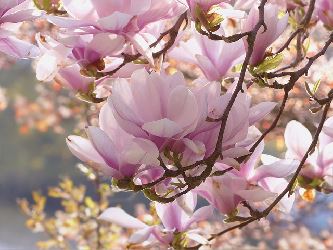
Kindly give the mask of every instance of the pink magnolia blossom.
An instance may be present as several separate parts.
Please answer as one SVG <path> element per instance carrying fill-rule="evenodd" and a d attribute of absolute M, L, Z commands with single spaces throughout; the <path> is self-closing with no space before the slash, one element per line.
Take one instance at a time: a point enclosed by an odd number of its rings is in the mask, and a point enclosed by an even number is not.
<path fill-rule="evenodd" d="M 325 25 L 330 28 L 333 29 L 333 2 L 329 0 L 318 0 L 316 3 L 316 10 L 319 18 L 324 24 Z"/>
<path fill-rule="evenodd" d="M 323 130 L 319 138 L 319 145 L 313 153 L 309 157 L 304 168 L 301 170 L 301 175 L 306 177 L 310 179 L 319 179 L 332 178 L 333 174 L 333 130 L 333 118 L 328 118 L 325 123 Z M 310 145 L 312 141 L 312 136 L 308 129 L 306 128 L 300 123 L 296 121 L 290 121 L 287 126 L 285 132 L 285 142 L 287 147 L 286 158 L 293 159 L 301 160 L 304 156 Z"/>
<path fill-rule="evenodd" d="M 254 50 L 250 60 L 250 65 L 256 66 L 261 63 L 265 56 L 266 49 L 284 32 L 288 24 L 288 19 L 289 15 L 287 14 L 280 18 L 279 15 L 279 6 L 271 4 L 267 4 L 265 7 L 265 15 L 264 19 L 267 29 L 265 32 L 264 27 L 261 27 L 257 35 L 254 47 Z M 249 15 L 244 23 L 243 32 L 251 31 L 257 23 L 259 19 L 259 11 L 257 6 L 254 6 L 250 11 Z M 244 40 L 245 48 L 248 49 L 248 44 L 245 38 Z"/>
<path fill-rule="evenodd" d="M 113 83 L 112 94 L 108 100 L 112 112 L 119 125 L 128 133 L 136 137 L 150 140 L 156 144 L 161 152 L 168 150 L 179 153 L 183 153 L 183 159 L 195 160 L 211 153 L 215 146 L 219 131 L 220 123 L 207 121 L 207 117 L 216 119 L 221 116 L 232 95 L 232 89 L 227 93 L 221 96 L 219 84 L 215 82 L 205 83 L 198 81 L 188 86 L 182 74 L 178 73 L 172 75 L 160 74 L 153 72 L 149 74 L 144 69 L 135 72 L 129 81 L 122 79 L 117 80 Z M 234 147 L 236 143 L 245 140 L 248 134 L 249 127 L 273 109 L 276 104 L 268 103 L 263 103 L 263 105 L 251 108 L 251 102 L 249 96 L 245 93 L 240 93 L 236 99 L 227 123 L 223 143 L 223 148 L 230 149 Z"/>
<path fill-rule="evenodd" d="M 246 201 L 251 204 L 252 203 L 263 202 L 278 195 L 288 185 L 287 181 L 283 179 L 295 171 L 297 167 L 297 161 L 289 160 L 282 160 L 268 155 L 264 164 L 256 168 L 255 167 L 260 159 L 263 149 L 263 144 L 261 144 L 254 152 L 245 163 L 243 163 L 239 166 L 239 170 L 234 169 L 221 176 L 209 178 L 195 190 L 199 195 L 203 197 L 211 204 L 221 212 L 225 214 L 232 214 L 241 201 Z M 295 196 L 288 198 L 287 196 L 283 198 L 281 207 L 283 211 L 289 212 Z M 217 170 L 224 170 L 231 167 L 227 165 L 218 163 L 215 166 Z"/>
<path fill-rule="evenodd" d="M 158 157 L 159 153 L 157 148 L 153 143 L 148 140 L 140 138 L 135 138 L 121 129 L 116 122 L 108 105 L 104 105 L 100 113 L 99 128 L 95 127 L 88 127 L 87 129 L 88 139 L 77 136 L 68 136 L 67 143 L 69 148 L 73 154 L 83 161 L 91 163 L 98 169 L 108 176 L 118 179 L 124 179 L 135 176 L 140 166 L 144 164 L 155 166 L 159 165 Z"/>
<path fill-rule="evenodd" d="M 247 185 L 245 180 L 231 173 L 224 174 L 225 175 L 217 177 L 210 177 L 202 184 L 197 188 L 195 190 L 196 193 L 205 199 L 215 208 L 220 212 L 224 214 L 231 214 L 237 207 L 239 203 L 243 200 L 240 196 L 235 193 L 235 191 L 245 189 Z"/>
<path fill-rule="evenodd" d="M 112 92 L 108 102 L 115 117 L 122 128 L 136 137 L 151 139 L 160 147 L 171 138 L 173 140 L 181 138 L 194 130 L 200 116 L 200 106 L 194 93 L 186 84 L 185 80 L 182 75 L 178 73 L 170 76 L 164 74 L 160 75 L 154 72 L 150 74 L 144 70 L 140 70 L 133 73 L 130 82 L 124 79 L 120 79 L 114 82 Z"/>
<path fill-rule="evenodd" d="M 253 125 L 258 121 L 259 121 L 275 107 L 276 103 L 268 102 L 264 102 L 251 107 L 251 97 L 244 91 L 243 93 L 239 93 L 232 108 L 227 121 L 222 142 L 222 153 L 225 160 L 229 161 L 235 158 L 248 154 L 246 147 L 253 143 L 261 135 Z M 225 94 L 221 95 L 219 93 L 219 83 L 211 85 L 209 95 L 206 94 L 204 100 L 206 100 L 208 107 L 205 111 L 202 111 L 202 117 L 195 130 L 185 137 L 185 143 L 192 152 L 191 157 L 197 160 L 193 155 L 194 152 L 198 155 L 197 148 L 203 148 L 203 152 L 202 157 L 207 157 L 214 152 L 220 128 L 220 123 L 208 122 L 205 118 L 217 119 L 221 117 L 224 111 L 226 106 L 229 102 L 234 90 L 234 86 L 231 86 Z M 193 149 L 192 143 L 196 145 Z M 186 159 L 186 153 L 183 157 Z"/>
<path fill-rule="evenodd" d="M 27 42 L 17 39 L 14 32 L 12 32 L 12 28 L 11 24 L 15 23 L 15 24 L 19 23 L 23 21 L 31 20 L 37 17 L 34 14 L 34 9 L 30 7 L 30 1 L 18 0 L 2 0 L 0 4 L 0 51 L 11 56 L 18 58 L 27 58 L 36 57 L 39 52 L 37 48 L 33 45 Z"/>
<path fill-rule="evenodd" d="M 41 36 L 41 34 L 36 34 L 36 40 L 41 53 L 37 59 L 36 68 L 36 78 L 40 81 L 52 81 L 60 69 L 69 66 L 74 63 L 70 60 L 68 58 L 71 53 L 71 49 L 59 42 L 49 36 Z"/>
<path fill-rule="evenodd" d="M 208 80 L 213 81 L 220 81 L 224 77 L 225 77 L 232 67 L 240 63 L 243 58 L 244 60 L 245 49 L 242 41 L 237 41 L 233 43 L 226 43 L 222 41 L 217 41 L 211 40 L 207 37 L 200 34 L 194 31 L 194 36 L 188 40 L 184 42 L 182 40 L 179 44 L 179 47 L 174 48 L 169 54 L 169 56 L 178 60 L 188 63 L 194 64 L 198 66 L 203 72 Z M 222 31 L 219 33 L 223 33 Z"/>
<path fill-rule="evenodd" d="M 139 52 L 147 57 L 151 64 L 153 64 L 151 53 L 150 45 L 143 36 L 139 33 L 149 24 L 178 16 L 185 12 L 187 7 L 178 0 L 167 0 L 165 1 L 155 0 L 75 0 L 65 0 L 62 5 L 68 13 L 70 17 L 49 16 L 48 20 L 58 26 L 66 29 L 71 32 L 77 32 L 79 27 L 79 33 L 89 33 L 94 34 L 102 32 L 105 33 L 113 33 L 125 36 L 127 40 L 131 42 Z"/>
<path fill-rule="evenodd" d="M 202 207 L 195 211 L 194 210 L 196 206 L 196 195 L 189 193 L 183 197 L 171 203 L 163 204 L 155 202 L 156 211 L 162 225 L 150 226 L 126 213 L 125 211 L 120 208 L 113 207 L 106 210 L 101 214 L 100 219 L 106 221 L 119 225 L 125 228 L 136 229 L 137 231 L 133 233 L 129 240 L 129 243 L 136 244 L 148 241 L 151 245 L 157 242 L 165 246 L 171 246 L 176 235 L 180 233 L 186 233 L 187 238 L 199 240 L 199 243 L 205 242 L 204 238 L 195 232 L 190 230 L 191 225 L 206 219 L 212 215 L 212 207 L 208 206 Z"/>
<path fill-rule="evenodd" d="M 137 70 L 132 76 L 131 80 L 119 79 L 112 84 L 112 93 L 107 102 L 104 106 L 100 115 L 100 129 L 91 127 L 87 130 L 90 141 L 86 139 L 79 139 L 94 148 L 97 153 L 104 158 L 105 164 L 120 171 L 124 169 L 133 169 L 130 173 L 125 172 L 124 176 L 133 177 L 139 173 L 140 164 L 159 166 L 157 159 L 159 155 L 164 159 L 166 164 L 174 164 L 170 159 L 166 159 L 164 154 L 166 150 L 182 155 L 182 162 L 185 166 L 210 155 L 214 150 L 220 127 L 220 123 L 207 121 L 207 117 L 215 119 L 221 116 L 232 95 L 232 88 L 225 94 L 221 96 L 219 84 L 215 82 L 209 83 L 195 82 L 189 87 L 181 74 L 167 75 L 163 73 L 149 73 L 144 70 Z M 264 103 L 251 107 L 250 97 L 245 93 L 240 93 L 237 98 L 229 116 L 222 145 L 224 158 L 229 159 L 238 157 L 249 153 L 244 148 L 254 141 L 255 137 L 249 140 L 251 128 L 256 121 L 261 119 L 274 108 L 275 103 Z M 89 86 L 89 78 L 82 76 L 79 72 L 79 67 L 70 66 L 61 70 L 58 75 L 62 76 L 70 84 L 78 90 L 81 86 Z M 75 142 L 75 137 L 70 137 L 68 142 L 72 152 L 82 160 L 102 163 L 100 156 L 97 160 L 85 149 Z M 129 163 L 133 165 L 124 167 L 122 163 Z M 119 134 L 123 135 L 124 140 L 119 140 Z M 72 84 L 82 84 L 75 87 Z M 134 150 L 137 150 L 135 159 Z M 149 99 L 146 98 L 149 92 Z M 99 140 L 104 136 L 104 140 Z"/>
<path fill-rule="evenodd" d="M 157 0 L 145 0 L 138 2 L 138 0 L 87 0 L 83 1 L 75 0 L 63 0 L 63 6 L 69 14 L 71 18 L 56 18 L 50 20 L 60 21 L 56 23 L 62 25 L 69 27 L 85 27 L 92 26 L 96 29 L 113 32 L 136 32 L 142 29 L 150 23 L 166 19 L 172 18 L 181 14 L 186 11 L 186 6 L 175 0 L 167 0 L 162 2 Z"/>
<path fill-rule="evenodd" d="M 56 40 L 49 36 L 41 36 L 41 34 L 36 34 L 36 39 L 41 52 L 41 56 L 37 59 L 36 70 L 36 76 L 39 81 L 52 81 L 57 75 L 57 78 L 65 78 L 65 84 L 76 90 L 86 90 L 88 86 L 85 84 L 80 84 L 88 78 L 79 74 L 81 69 L 87 72 L 87 74 L 93 76 L 98 72 L 108 72 L 113 70 L 119 66 L 123 61 L 120 55 L 125 45 L 125 42 L 122 36 L 106 33 L 101 33 L 94 35 L 90 34 L 66 36 L 61 37 Z M 128 78 L 136 70 L 145 66 L 141 65 L 136 65 L 132 63 L 129 63 L 115 74 L 112 75 L 113 78 L 121 77 Z M 70 70 L 81 82 L 74 82 L 68 77 L 64 76 L 64 72 L 68 72 Z M 79 85 L 86 86 L 83 88 L 78 88 Z M 94 82 L 91 77 L 89 82 Z"/>
<path fill-rule="evenodd" d="M 95 83 L 95 78 L 82 75 L 80 71 L 80 68 L 78 64 L 74 64 L 69 66 L 61 68 L 56 76 L 57 80 L 59 80 L 62 84 L 71 89 L 77 92 L 83 93 L 87 93 L 90 89 Z"/>
<path fill-rule="evenodd" d="M 96 64 L 104 58 L 108 56 L 119 56 L 122 51 L 125 44 L 125 39 L 121 36 L 113 34 L 105 33 L 100 33 L 92 36 L 91 34 L 69 37 L 65 38 L 60 41 L 66 46 L 72 48 L 72 57 L 81 67 L 85 67 Z"/>

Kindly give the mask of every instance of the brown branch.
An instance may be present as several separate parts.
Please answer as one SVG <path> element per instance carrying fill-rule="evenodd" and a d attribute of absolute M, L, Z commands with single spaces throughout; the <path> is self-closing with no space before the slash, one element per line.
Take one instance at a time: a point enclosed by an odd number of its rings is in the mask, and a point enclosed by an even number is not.
<path fill-rule="evenodd" d="M 286 42 L 276 53 L 277 54 L 282 52 L 289 47 L 290 44 L 297 35 L 302 32 L 305 32 L 307 27 L 309 24 L 311 20 L 315 7 L 316 0 L 311 0 L 308 10 L 302 21 L 301 20 L 300 25 L 294 33 L 292 33 L 292 34 Z"/>
<path fill-rule="evenodd" d="M 218 35 L 211 32 L 201 31 L 200 30 L 200 34 L 207 36 L 210 40 L 221 41 L 223 41 L 227 43 L 233 43 L 245 37 L 250 35 L 251 32 L 245 32 L 232 35 L 228 36 Z"/>
<path fill-rule="evenodd" d="M 328 48 L 331 44 L 333 41 L 333 32 L 332 32 L 329 37 L 322 49 L 315 55 L 313 56 L 308 58 L 308 61 L 305 66 L 304 66 L 300 69 L 296 71 L 288 71 L 277 73 L 266 73 L 264 76 L 269 79 L 271 79 L 281 77 L 290 76 L 291 80 L 289 84 L 290 86 L 295 82 L 291 79 L 298 78 L 298 79 L 302 76 L 307 74 L 310 68 L 317 59 L 325 54 Z M 285 86 L 283 85 L 282 85 L 280 86 Z"/>

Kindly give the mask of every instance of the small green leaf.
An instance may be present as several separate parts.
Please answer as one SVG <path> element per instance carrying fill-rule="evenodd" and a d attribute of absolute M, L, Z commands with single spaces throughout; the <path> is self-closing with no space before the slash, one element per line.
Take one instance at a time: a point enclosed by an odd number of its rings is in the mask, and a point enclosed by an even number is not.
<path fill-rule="evenodd" d="M 132 62 L 135 64 L 141 64 L 139 65 L 144 64 L 149 64 L 148 60 L 146 59 L 138 59 Z"/>
<path fill-rule="evenodd" d="M 317 92 L 321 83 L 321 79 L 317 80 L 313 87 L 312 92 L 314 94 Z"/>
<path fill-rule="evenodd" d="M 42 9 L 43 8 L 40 4 L 38 0 L 33 0 L 33 1 L 35 5 L 38 9 Z"/>
<path fill-rule="evenodd" d="M 281 53 L 278 54 L 273 56 L 271 56 L 266 58 L 261 64 L 256 67 L 253 71 L 256 74 L 261 74 L 274 69 L 278 67 L 282 62 L 284 58 L 283 54 Z"/>
<path fill-rule="evenodd" d="M 224 19 L 221 15 L 214 13 L 210 15 L 209 16 L 209 23 L 210 29 L 215 29 L 213 28 L 218 27 L 219 29 L 220 25 Z"/>
<path fill-rule="evenodd" d="M 243 66 L 242 62 L 241 64 L 238 64 L 236 65 L 232 68 L 232 72 L 236 72 L 237 73 L 241 72 L 241 70 Z"/>

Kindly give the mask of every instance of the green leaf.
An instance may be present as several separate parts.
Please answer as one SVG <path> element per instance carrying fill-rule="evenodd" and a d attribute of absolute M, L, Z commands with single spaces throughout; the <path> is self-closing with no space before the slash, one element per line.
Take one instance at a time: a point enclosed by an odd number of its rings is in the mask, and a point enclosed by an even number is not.
<path fill-rule="evenodd" d="M 315 82 L 312 89 L 310 89 L 310 87 L 308 83 L 306 81 L 305 84 L 305 88 L 307 93 L 312 97 L 315 95 L 318 90 L 321 83 L 321 79 L 319 79 L 319 80 Z"/>
<path fill-rule="evenodd" d="M 321 79 L 317 80 L 313 87 L 312 92 L 314 94 L 317 92 L 321 83 Z"/>
<path fill-rule="evenodd" d="M 278 67 L 282 62 L 284 58 L 283 54 L 281 53 L 278 54 L 273 56 L 271 56 L 266 58 L 260 65 L 256 67 L 253 71 L 256 74 L 261 74 L 274 69 Z"/>
<path fill-rule="evenodd" d="M 220 26 L 220 25 L 224 19 L 221 15 L 214 13 L 210 15 L 209 16 L 209 25 L 210 29 L 219 28 Z M 211 31 L 213 31 L 212 29 Z"/>
<path fill-rule="evenodd" d="M 45 6 L 43 6 L 45 10 L 49 10 L 51 6 L 51 1 L 49 0 L 43 0 L 43 5 Z"/>
<path fill-rule="evenodd" d="M 237 72 L 237 73 L 241 72 L 241 70 L 243 66 L 242 62 L 241 64 L 239 64 L 235 65 L 232 69 L 232 72 Z"/>
<path fill-rule="evenodd" d="M 42 9 L 42 7 L 39 2 L 38 0 L 33 0 L 33 1 L 35 5 L 38 9 Z"/>

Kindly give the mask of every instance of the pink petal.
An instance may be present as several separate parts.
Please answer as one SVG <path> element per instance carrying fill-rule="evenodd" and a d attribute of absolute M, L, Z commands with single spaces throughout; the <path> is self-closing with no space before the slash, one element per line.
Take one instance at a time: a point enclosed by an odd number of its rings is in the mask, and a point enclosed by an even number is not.
<path fill-rule="evenodd" d="M 129 163 L 132 164 L 140 164 L 155 165 L 155 166 L 159 165 L 159 159 L 158 161 L 159 151 L 156 145 L 152 142 L 148 140 L 139 138 L 135 138 L 128 144 L 130 144 L 125 150 L 124 154 L 122 154 L 124 160 Z"/>
<path fill-rule="evenodd" d="M 213 65 L 209 58 L 203 55 L 197 55 L 195 56 L 198 62 L 198 66 L 200 67 L 207 78 L 208 80 L 213 81 L 217 81 L 221 80 L 221 77 L 215 65 Z"/>
<path fill-rule="evenodd" d="M 156 136 L 170 138 L 178 134 L 182 131 L 182 129 L 177 123 L 166 118 L 163 119 L 146 123 L 142 126 L 143 129 L 149 133 Z"/>
<path fill-rule="evenodd" d="M 284 135 L 287 148 L 286 156 L 287 158 L 302 159 L 312 141 L 312 136 L 308 129 L 305 128 L 302 124 L 297 121 L 292 120 L 288 123 L 285 130 L 285 135 Z"/>
<path fill-rule="evenodd" d="M 269 113 L 276 107 L 277 103 L 273 102 L 263 102 L 251 107 L 250 112 L 249 121 L 250 125 L 252 125 L 256 122 L 261 120 L 265 116 Z"/>
<path fill-rule="evenodd" d="M 49 81 L 53 80 L 57 73 L 58 69 L 58 62 L 57 58 L 53 55 L 51 54 L 45 53 L 42 57 L 41 56 L 37 62 L 36 69 L 36 78 L 40 81 Z"/>
<path fill-rule="evenodd" d="M 129 38 L 138 52 L 142 55 L 148 60 L 151 65 L 154 65 L 153 52 L 152 48 L 150 48 L 150 45 L 141 34 L 137 33 L 132 36 L 129 36 Z"/>
<path fill-rule="evenodd" d="M 97 152 L 101 155 L 107 164 L 111 167 L 117 169 L 119 169 L 117 154 L 118 155 L 117 149 L 115 147 L 115 146 L 106 133 L 102 130 L 96 127 L 91 126 L 86 129 L 88 136 Z"/>
<path fill-rule="evenodd" d="M 177 202 L 174 202 L 166 204 L 155 203 L 156 208 L 156 212 L 161 221 L 165 228 L 169 230 L 173 230 L 175 229 L 181 231 L 182 226 L 181 223 L 181 215 L 182 211 L 180 207 L 175 203 Z"/>
<path fill-rule="evenodd" d="M 101 18 L 97 21 L 101 28 L 106 31 L 120 31 L 124 29 L 128 24 L 132 18 L 134 16 L 130 15 L 116 11 L 109 16 L 108 16 Z"/>
<path fill-rule="evenodd" d="M 3 37 L 0 36 L 0 51 L 8 55 L 13 57 L 22 59 L 23 58 L 33 58 L 38 56 L 39 54 L 39 49 L 35 46 L 31 44 L 24 41 L 22 41 L 14 37 L 9 36 Z"/>
<path fill-rule="evenodd" d="M 126 213 L 123 209 L 116 207 L 112 207 L 107 209 L 98 217 L 98 219 L 110 222 L 125 228 L 138 229 L 142 229 L 147 228 L 147 225 L 141 221 L 134 217 Z"/>
<path fill-rule="evenodd" d="M 70 150 L 76 157 L 85 162 L 94 162 L 100 164 L 105 164 L 104 160 L 95 149 L 89 140 L 79 136 L 71 135 L 73 136 L 69 136 L 66 140 L 66 142 Z"/>
<path fill-rule="evenodd" d="M 277 195 L 269 191 L 267 191 L 259 187 L 249 190 L 244 190 L 236 191 L 236 193 L 244 199 L 244 200 L 252 202 L 259 202 L 264 201 L 269 198 L 276 196 Z"/>
<path fill-rule="evenodd" d="M 185 128 L 185 127 L 194 124 L 198 116 L 198 105 L 195 97 L 193 93 L 189 89 L 184 86 L 179 86 L 171 91 L 168 101 L 167 112 L 168 118 L 176 123 L 181 127 Z"/>
<path fill-rule="evenodd" d="M 195 211 L 191 217 L 190 215 L 190 218 L 183 227 L 183 231 L 185 231 L 194 223 L 205 220 L 212 216 L 213 214 L 213 207 L 211 206 L 204 206 Z"/>
<path fill-rule="evenodd" d="M 281 160 L 269 165 L 263 165 L 255 169 L 255 173 L 253 177 L 249 180 L 252 181 L 257 181 L 264 178 L 269 177 L 283 178 L 288 176 L 294 172 L 295 172 L 299 164 L 300 163 L 296 160 Z"/>

